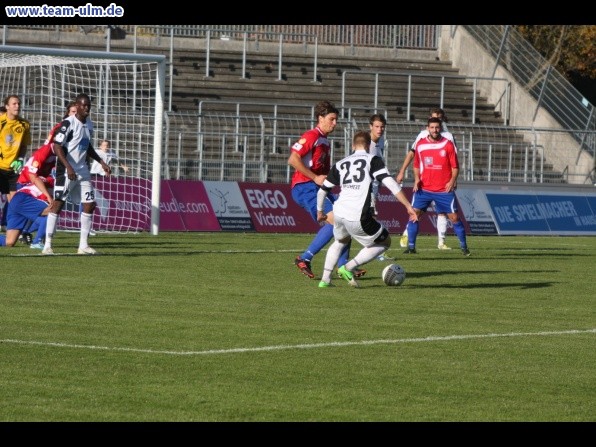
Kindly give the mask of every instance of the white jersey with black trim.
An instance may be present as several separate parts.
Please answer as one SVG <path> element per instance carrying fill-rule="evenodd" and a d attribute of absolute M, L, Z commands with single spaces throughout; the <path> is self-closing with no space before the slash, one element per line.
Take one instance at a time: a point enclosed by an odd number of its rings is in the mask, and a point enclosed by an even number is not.
<path fill-rule="evenodd" d="M 87 154 L 91 139 L 90 131 L 87 122 L 83 123 L 74 116 L 69 116 L 63 120 L 60 127 L 54 137 L 54 142 L 60 145 L 64 148 L 67 159 L 76 173 L 80 175 L 89 174 L 89 169 L 86 162 Z M 59 159 L 56 163 L 60 164 Z"/>
<path fill-rule="evenodd" d="M 380 157 L 384 159 L 385 140 L 384 136 L 381 136 L 377 142 L 371 141 L 369 152 L 371 155 L 375 155 Z"/>
<path fill-rule="evenodd" d="M 391 178 L 382 158 L 372 155 L 363 149 L 359 149 L 333 165 L 322 186 L 322 190 L 317 197 L 317 205 L 319 210 L 319 200 L 322 209 L 324 196 L 336 186 L 342 187 L 338 199 L 334 202 L 333 209 L 334 215 L 352 221 L 359 221 L 371 214 L 371 193 L 373 180 L 383 181 L 387 177 Z"/>

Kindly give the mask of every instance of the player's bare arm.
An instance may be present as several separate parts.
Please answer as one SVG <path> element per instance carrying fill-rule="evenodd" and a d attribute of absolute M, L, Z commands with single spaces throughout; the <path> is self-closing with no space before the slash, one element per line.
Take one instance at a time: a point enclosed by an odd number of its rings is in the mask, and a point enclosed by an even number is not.
<path fill-rule="evenodd" d="M 58 143 L 54 142 L 54 152 L 56 156 L 65 167 L 66 168 L 67 176 L 70 180 L 74 180 L 77 178 L 76 173 L 68 161 L 65 152 L 64 148 Z"/>
<path fill-rule="evenodd" d="M 397 183 L 401 184 L 405 175 L 405 173 L 408 167 L 412 161 L 414 157 L 414 151 L 409 150 L 405 158 L 401 168 L 396 176 L 396 179 Z"/>
<path fill-rule="evenodd" d="M 301 157 L 296 153 L 292 152 L 288 159 L 288 164 L 298 171 L 312 180 L 318 185 L 321 186 L 323 183 L 326 177 L 325 175 L 316 175 L 311 169 L 304 165 Z"/>

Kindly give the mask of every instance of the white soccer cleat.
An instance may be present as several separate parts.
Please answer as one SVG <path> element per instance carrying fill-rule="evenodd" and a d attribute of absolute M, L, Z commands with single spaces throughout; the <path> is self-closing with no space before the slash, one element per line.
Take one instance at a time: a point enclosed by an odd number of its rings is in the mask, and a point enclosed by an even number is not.
<path fill-rule="evenodd" d="M 41 253 L 43 255 L 54 255 L 54 251 L 53 251 L 52 247 L 44 247 Z"/>
<path fill-rule="evenodd" d="M 98 254 L 96 250 L 89 246 L 86 246 L 88 247 L 78 249 L 77 254 L 88 255 L 94 255 Z"/>
<path fill-rule="evenodd" d="M 438 247 L 439 250 L 451 250 L 452 248 L 448 246 L 443 243 L 441 244 L 439 244 Z"/>

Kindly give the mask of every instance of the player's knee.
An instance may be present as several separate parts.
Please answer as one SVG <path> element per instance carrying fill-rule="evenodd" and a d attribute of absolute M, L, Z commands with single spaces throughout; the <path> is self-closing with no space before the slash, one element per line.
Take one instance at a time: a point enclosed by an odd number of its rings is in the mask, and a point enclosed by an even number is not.
<path fill-rule="evenodd" d="M 389 248 L 391 244 L 391 238 L 389 233 L 387 229 L 385 228 L 384 227 L 381 233 L 374 241 L 375 243 L 380 245 L 387 246 L 387 248 Z"/>

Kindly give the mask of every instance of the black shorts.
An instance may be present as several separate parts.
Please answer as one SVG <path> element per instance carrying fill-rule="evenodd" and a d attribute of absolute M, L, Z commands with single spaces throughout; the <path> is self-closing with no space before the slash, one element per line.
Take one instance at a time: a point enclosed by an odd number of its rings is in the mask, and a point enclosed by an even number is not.
<path fill-rule="evenodd" d="M 17 180 L 19 175 L 12 170 L 8 170 L 0 169 L 0 193 L 8 194 L 12 191 L 17 191 Z"/>

